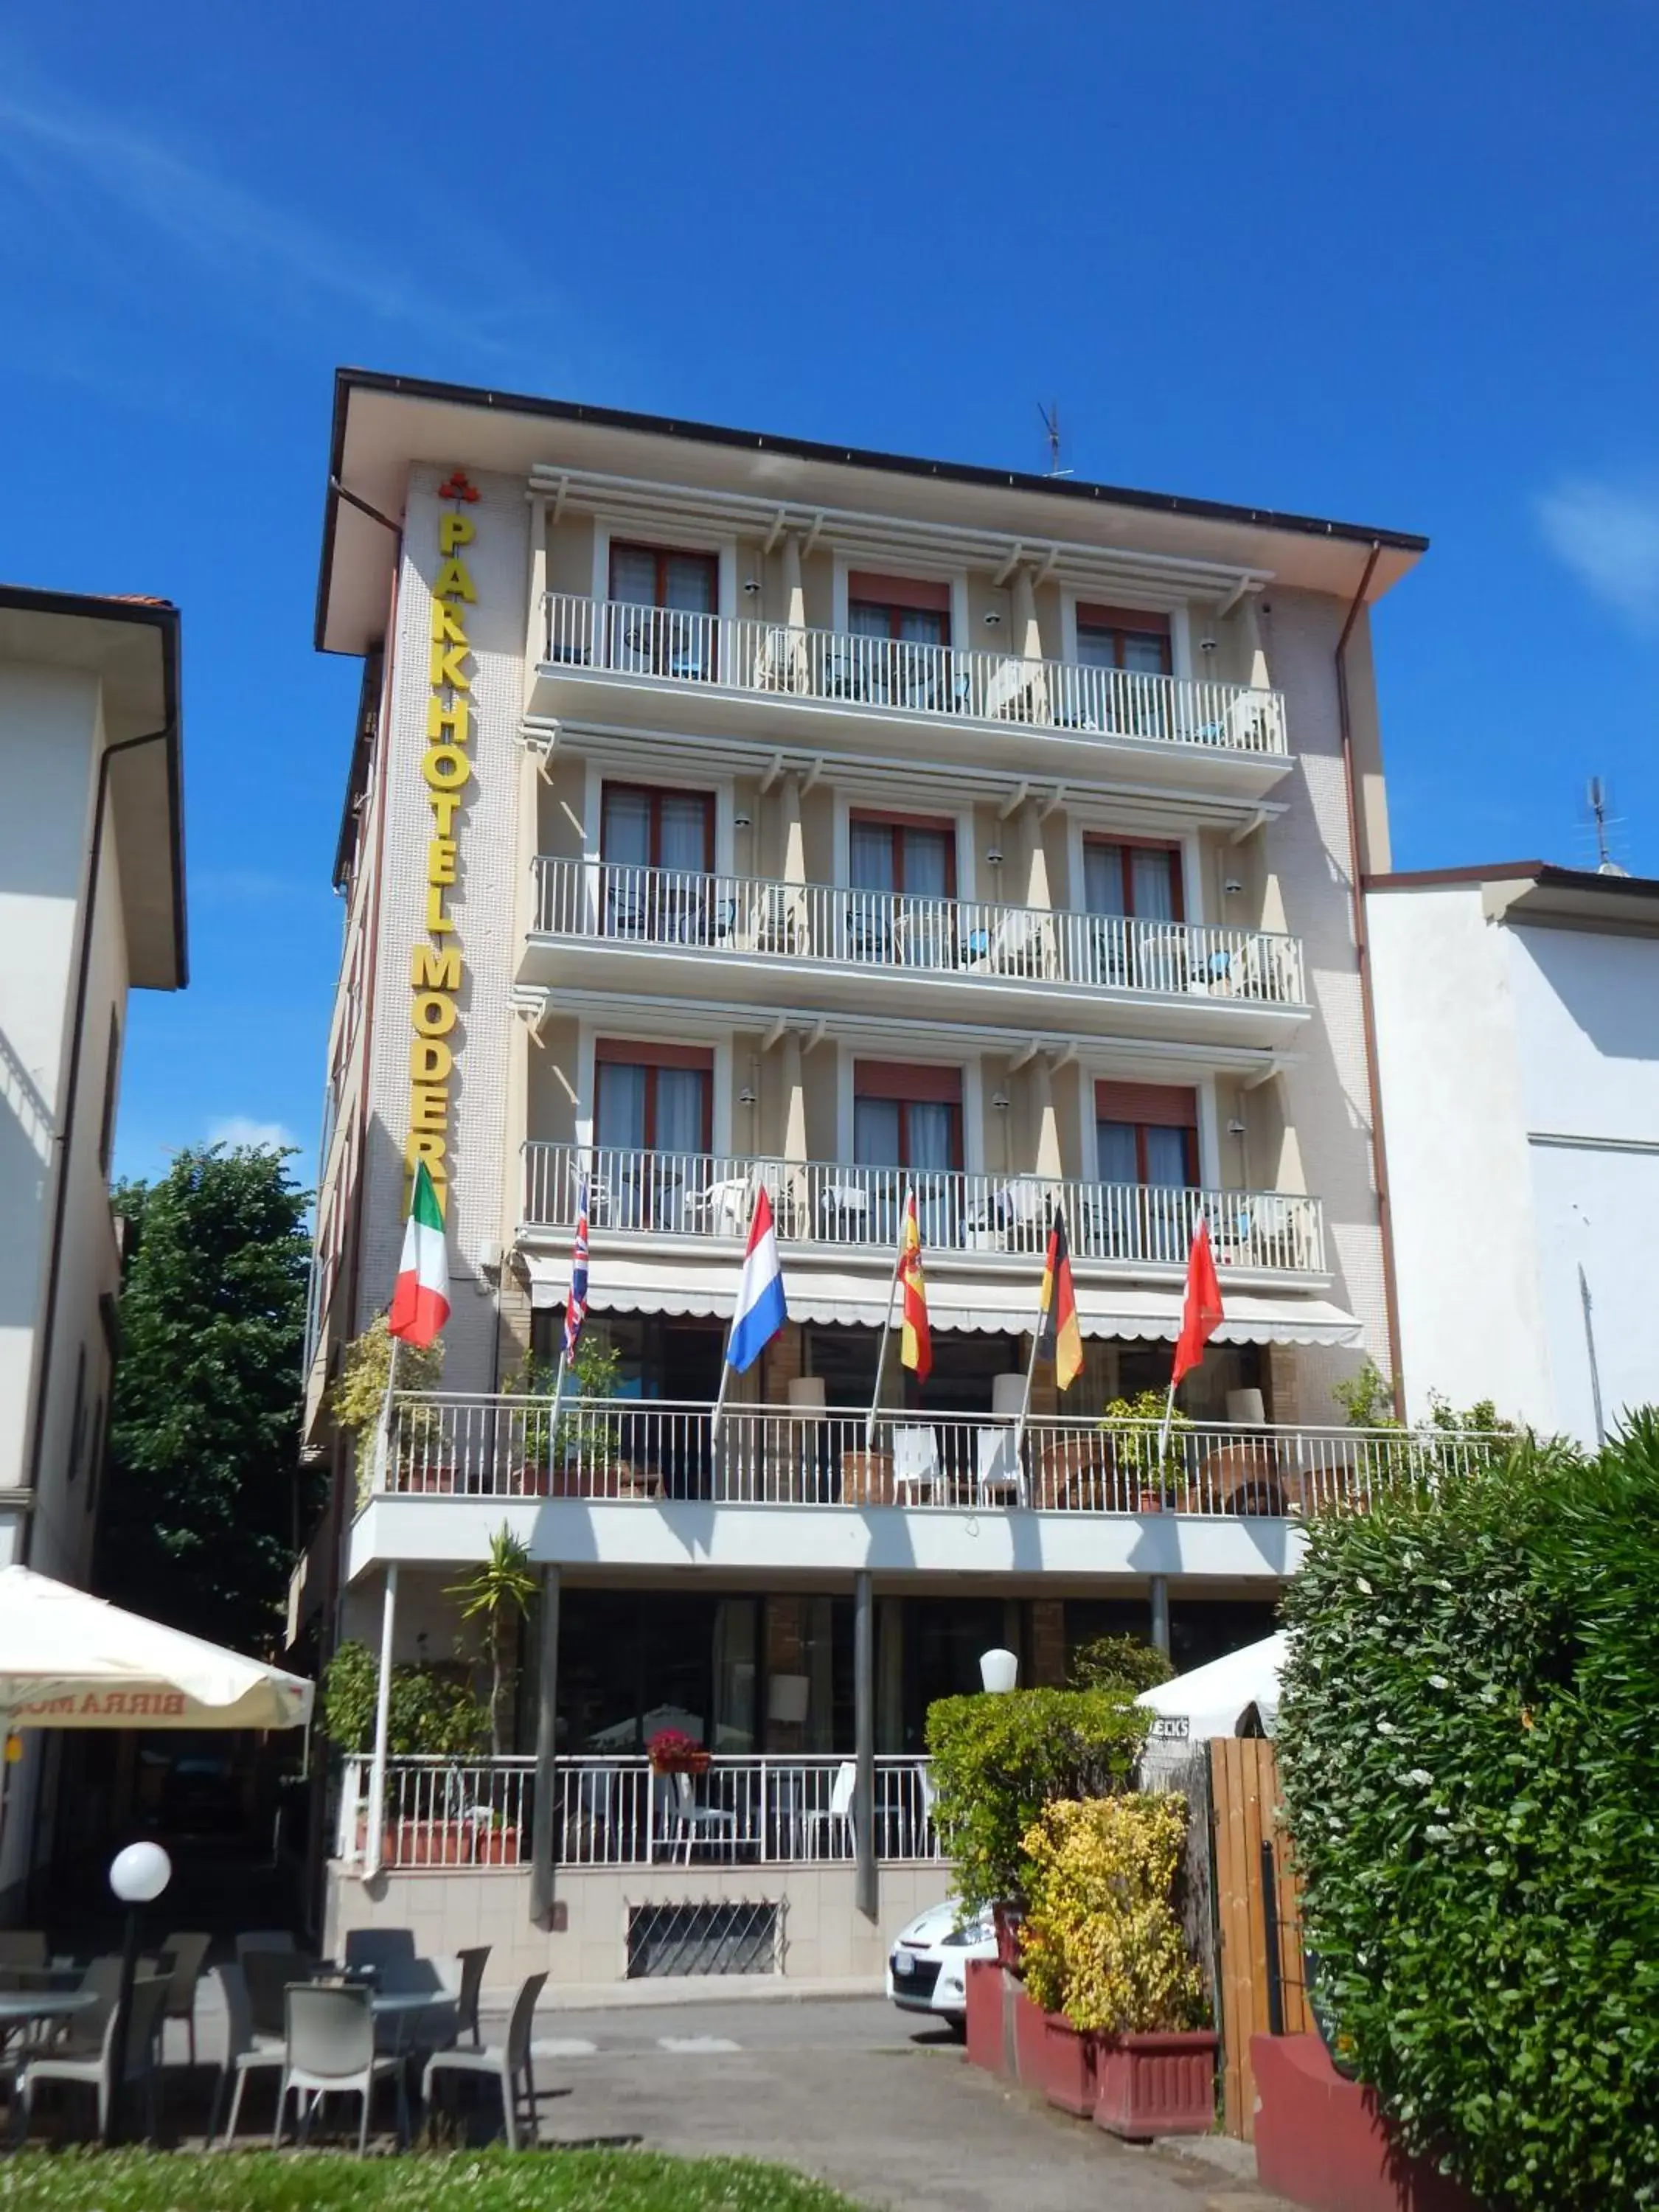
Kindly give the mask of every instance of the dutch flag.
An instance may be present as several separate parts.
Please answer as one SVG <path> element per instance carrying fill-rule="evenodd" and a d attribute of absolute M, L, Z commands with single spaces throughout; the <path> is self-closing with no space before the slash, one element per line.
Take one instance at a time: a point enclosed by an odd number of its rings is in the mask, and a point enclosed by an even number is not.
<path fill-rule="evenodd" d="M 728 1365 L 736 1372 L 744 1372 L 787 1320 L 786 1297 L 769 1198 L 763 1184 L 757 1191 L 727 1353 Z"/>

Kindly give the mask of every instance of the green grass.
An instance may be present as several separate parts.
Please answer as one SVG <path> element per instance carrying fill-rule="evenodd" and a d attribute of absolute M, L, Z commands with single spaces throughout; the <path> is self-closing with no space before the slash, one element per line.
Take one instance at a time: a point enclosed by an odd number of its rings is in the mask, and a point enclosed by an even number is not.
<path fill-rule="evenodd" d="M 27 2153 L 0 2160 L 0 2212 L 854 2212 L 851 2199 L 787 2168 L 739 2159 L 683 2160 L 653 2152 L 626 2149 L 374 2157 L 362 2161 L 339 2154 L 160 2154 L 143 2151 Z"/>

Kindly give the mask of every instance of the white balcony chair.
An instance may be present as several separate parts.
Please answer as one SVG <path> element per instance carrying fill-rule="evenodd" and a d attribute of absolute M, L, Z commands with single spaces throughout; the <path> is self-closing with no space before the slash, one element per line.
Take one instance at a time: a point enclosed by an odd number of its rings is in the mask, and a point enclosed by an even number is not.
<path fill-rule="evenodd" d="M 116 2089 L 114 2039 L 119 2012 L 118 2002 L 112 2002 L 94 2051 L 87 2051 L 73 2039 L 22 2054 L 14 2093 L 20 2105 L 17 2141 L 27 2138 L 36 2087 L 46 2081 L 79 2083 L 93 2087 L 96 2093 L 98 2126 L 100 2136 L 107 2131 L 110 2106 Z M 170 1984 L 167 1976 L 141 1973 L 133 1986 L 122 2078 L 125 2085 L 142 2084 L 144 2090 L 146 2130 L 152 2139 L 156 2132 L 155 2050 Z"/>
<path fill-rule="evenodd" d="M 399 2087 L 399 2136 L 406 2135 L 403 2111 L 403 2061 L 401 2057 L 377 2054 L 368 1989 L 297 1984 L 288 1989 L 286 2049 L 270 2148 L 279 2148 L 289 2094 L 298 2091 L 302 2100 L 299 2138 L 304 2142 L 315 2113 L 325 2095 L 342 2094 L 358 2096 L 362 2103 L 358 2155 L 366 2154 L 373 2089 L 377 2080 L 394 2079 Z"/>
<path fill-rule="evenodd" d="M 714 1182 L 700 1191 L 687 1191 L 683 1201 L 683 1210 L 688 1218 L 699 1214 L 705 1217 L 708 1235 L 740 1237 L 745 1234 L 750 1222 L 749 1177 L 740 1176 Z"/>
<path fill-rule="evenodd" d="M 853 1761 L 842 1761 L 836 1771 L 828 1807 L 809 1810 L 804 1816 L 808 1862 L 832 1855 L 819 1849 L 820 1838 L 835 1838 L 839 1847 L 833 1856 L 850 1857 L 854 1850 L 852 1815 L 856 1789 L 857 1771 Z"/>
<path fill-rule="evenodd" d="M 682 1863 L 689 1865 L 694 1839 L 700 1836 L 730 1840 L 735 1851 L 738 1823 L 737 1812 L 697 1802 L 692 1777 L 681 1771 L 666 1778 L 673 1786 L 664 1804 L 664 1826 L 668 1833 L 671 1856 L 677 1847 L 682 1850 Z"/>
<path fill-rule="evenodd" d="M 222 2139 L 227 2147 L 234 2136 L 245 2080 L 250 2072 L 262 2069 L 280 2074 L 286 2059 L 286 2043 L 282 2038 L 262 2035 L 253 2027 L 246 1982 L 240 1965 L 227 1964 L 217 1969 L 225 2002 L 228 2051 L 216 2082 L 207 2139 L 210 2146 L 216 2133 L 226 2087 L 234 2080 L 234 2086 Z"/>
<path fill-rule="evenodd" d="M 918 1504 L 933 1499 L 941 1474 L 937 1432 L 932 1426 L 896 1427 L 893 1437 L 893 1483 L 899 1504 Z"/>
<path fill-rule="evenodd" d="M 548 1976 L 545 1971 L 531 1975 L 521 1984 L 514 2001 L 504 2047 L 442 2051 L 430 2057 L 423 2071 L 422 2100 L 430 2110 L 434 2078 L 441 2074 L 468 2074 L 497 2081 L 501 2090 L 506 2142 L 510 2152 L 519 2149 L 520 2106 L 522 2101 L 532 2144 L 539 2136 L 531 2053 L 534 2009 Z"/>
<path fill-rule="evenodd" d="M 824 1184 L 819 1200 L 825 1242 L 839 1243 L 866 1243 L 870 1203 L 868 1193 L 857 1184 L 836 1182 Z"/>
<path fill-rule="evenodd" d="M 1024 1505 L 1026 1502 L 1025 1483 L 1017 1455 L 1017 1432 L 1013 1428 L 1000 1426 L 979 1428 L 975 1433 L 978 1503 L 985 1506 L 999 1504 Z"/>

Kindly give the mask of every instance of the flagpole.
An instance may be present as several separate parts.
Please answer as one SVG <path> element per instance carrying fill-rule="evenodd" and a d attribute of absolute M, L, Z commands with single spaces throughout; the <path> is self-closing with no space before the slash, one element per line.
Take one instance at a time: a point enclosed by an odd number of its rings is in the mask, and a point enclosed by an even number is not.
<path fill-rule="evenodd" d="M 890 1286 L 890 1297 L 886 1317 L 880 1336 L 874 1390 L 865 1434 L 865 1450 L 872 1451 L 880 1403 L 886 1352 L 891 1333 L 903 1258 L 905 1226 L 908 1223 L 909 1199 L 908 1193 L 904 1208 L 902 1212 L 899 1253 L 896 1258 Z"/>
<path fill-rule="evenodd" d="M 1042 1325 L 1045 1309 L 1041 1309 L 1033 1329 L 1031 1351 L 1028 1364 L 1022 1407 L 1016 1428 L 1016 1465 L 1023 1465 L 1024 1439 L 1030 1413 L 1035 1371 L 1042 1331 Z"/>
<path fill-rule="evenodd" d="M 718 1440 L 732 1369 L 730 1357 L 732 1341 L 736 1324 L 735 1316 L 729 1326 L 720 1384 L 711 1417 L 710 1437 L 711 1449 Z"/>
<path fill-rule="evenodd" d="M 1167 1471 L 1167 1452 L 1172 1419 L 1174 1395 L 1176 1386 L 1173 1376 L 1169 1387 L 1160 1435 L 1159 1455 L 1160 1479 L 1162 1483 Z"/>
<path fill-rule="evenodd" d="M 390 1352 L 386 1382 L 376 1443 L 375 1488 L 385 1491 L 390 1462 L 394 1394 L 401 1339 L 389 1334 Z"/>

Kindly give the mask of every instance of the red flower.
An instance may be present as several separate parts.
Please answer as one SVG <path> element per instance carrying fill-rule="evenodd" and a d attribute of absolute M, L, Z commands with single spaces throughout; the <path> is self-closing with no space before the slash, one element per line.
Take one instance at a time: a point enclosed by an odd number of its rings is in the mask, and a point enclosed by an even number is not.
<path fill-rule="evenodd" d="M 439 487 L 439 498 L 452 498 L 470 502 L 477 501 L 480 495 L 477 488 L 471 483 L 461 469 L 458 467 L 453 471 L 447 482 Z"/>

